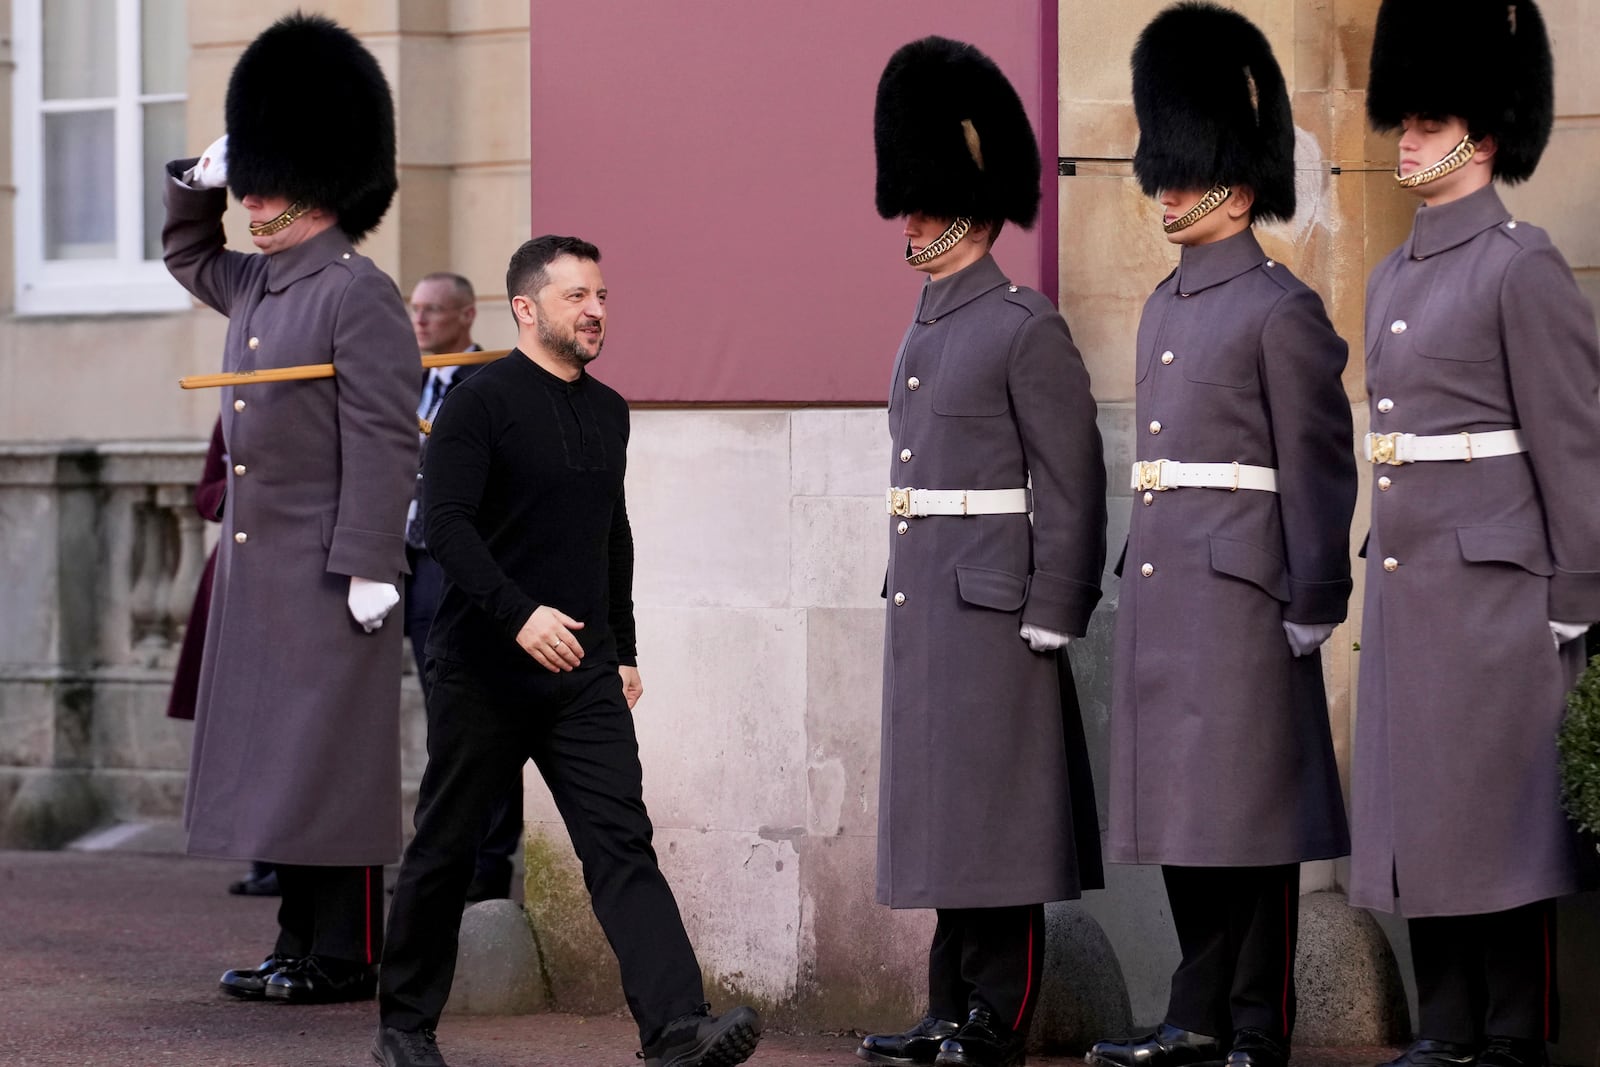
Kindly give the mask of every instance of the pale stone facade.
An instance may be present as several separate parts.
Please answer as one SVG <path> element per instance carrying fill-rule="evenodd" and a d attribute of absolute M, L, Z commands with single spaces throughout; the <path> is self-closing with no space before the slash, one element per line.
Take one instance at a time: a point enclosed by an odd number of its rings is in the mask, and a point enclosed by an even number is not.
<path fill-rule="evenodd" d="M 637 714 L 648 793 L 662 857 L 713 985 L 752 998 L 802 1025 L 874 1027 L 918 1013 L 930 916 L 881 910 L 873 901 L 881 625 L 883 412 L 875 409 L 720 410 L 687 408 L 636 413 L 629 495 L 638 547 L 637 591 L 644 699 Z M 213 420 L 214 394 L 179 392 L 177 376 L 214 370 L 224 324 L 213 312 L 37 318 L 11 315 L 11 211 L 0 214 L 0 440 L 15 442 L 0 465 L 0 556 L 14 591 L 0 615 L 0 806 L 43 768 L 105 779 L 97 801 L 118 814 L 170 814 L 180 793 L 186 734 L 159 718 L 171 649 L 126 636 L 171 642 L 173 608 L 137 616 L 130 602 L 182 603 L 197 531 L 181 514 L 181 482 Z M 380 58 L 396 92 L 402 192 L 365 250 L 405 288 L 428 270 L 455 269 L 475 279 L 481 296 L 478 339 L 489 348 L 512 342 L 501 279 L 508 250 L 538 227 L 529 198 L 527 0 L 331 0 L 318 6 L 354 29 Z M 1359 435 L 1365 427 L 1360 338 L 1365 275 L 1406 233 L 1413 205 L 1381 170 L 1393 161 L 1393 143 L 1366 132 L 1362 92 L 1376 0 L 1235 0 L 1271 37 L 1295 98 L 1302 206 L 1297 219 L 1266 231 L 1267 248 L 1323 294 L 1354 355 L 1346 377 Z M 1061 305 L 1093 372 L 1110 472 L 1113 558 L 1127 523 L 1135 325 L 1146 295 L 1176 259 L 1123 163 L 1060 179 Z M 1559 68 L 1557 133 L 1538 178 L 1507 195 L 1515 212 L 1548 228 L 1600 302 L 1600 236 L 1588 214 L 1600 155 L 1600 69 L 1585 60 L 1600 46 L 1600 9 L 1588 0 L 1544 0 Z M 1126 158 L 1135 140 L 1126 61 L 1137 32 L 1165 0 L 1101 4 L 1060 0 L 1061 154 Z M 559 1007 L 614 1008 L 621 997 L 548 795 L 529 775 L 529 907 Z M 1116 953 L 1103 972 L 1124 983 L 1133 1020 L 1159 1018 L 1176 952 L 1156 871 L 1112 867 L 1110 890 L 1084 902 Z M 187 142 L 195 152 L 219 132 L 226 77 L 243 44 L 291 3 L 190 2 Z M 1108 578 L 1107 597 L 1088 638 L 1073 649 L 1094 757 L 1104 767 L 1110 626 L 1117 586 Z M 1327 668 L 1336 746 L 1348 769 L 1360 588 L 1350 622 L 1328 643 Z M 134 596 L 136 544 L 180 542 Z M 415 688 L 408 685 L 408 774 L 421 768 Z M 1338 864 L 1308 866 L 1306 889 L 1338 889 Z M 96 553 L 95 581 L 73 585 L 74 551 Z M 91 460 L 59 460 L 58 443 L 92 441 Z M 114 620 L 88 637 L 61 629 L 101 614 Z M 229 217 L 230 242 L 245 245 L 241 216 Z M 1364 494 L 1353 541 L 1366 529 Z"/>

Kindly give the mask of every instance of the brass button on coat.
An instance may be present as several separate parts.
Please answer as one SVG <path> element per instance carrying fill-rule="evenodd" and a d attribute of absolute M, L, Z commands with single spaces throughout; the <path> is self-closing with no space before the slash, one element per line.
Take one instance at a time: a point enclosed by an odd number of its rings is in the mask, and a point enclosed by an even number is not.
<path fill-rule="evenodd" d="M 1399 565 L 1398 560 L 1393 557 L 1388 557 L 1383 560 L 1383 567 L 1385 571 L 1390 572 L 1396 571 Z"/>
<path fill-rule="evenodd" d="M 1149 577 L 1153 575 L 1155 569 L 1152 564 L 1146 563 L 1141 566 L 1141 574 L 1145 577 Z"/>
<path fill-rule="evenodd" d="M 909 527 L 908 523 L 902 519 L 897 526 L 897 533 L 903 535 L 908 531 Z"/>
<path fill-rule="evenodd" d="M 235 412 L 242 412 L 247 407 L 246 402 L 242 399 L 236 399 L 233 405 Z"/>
<path fill-rule="evenodd" d="M 906 598 L 902 591 L 894 594 L 894 602 L 896 606 L 902 606 L 906 602 Z"/>
<path fill-rule="evenodd" d="M 1169 350 L 1162 353 L 1161 358 L 1162 365 L 1169 365 L 1174 362 L 1175 357 L 1174 353 Z"/>
<path fill-rule="evenodd" d="M 247 467 L 243 464 L 236 464 L 233 469 L 233 472 L 238 476 L 244 476 L 247 472 Z"/>
<path fill-rule="evenodd" d="M 1153 435 L 1160 434 L 1163 425 L 1158 421 L 1152 421 L 1149 425 L 1149 432 Z"/>
<path fill-rule="evenodd" d="M 1390 332 L 1396 335 L 1402 334 L 1407 330 L 1408 326 L 1404 319 L 1397 319 L 1390 325 Z"/>
<path fill-rule="evenodd" d="M 1154 497 L 1152 492 L 1145 492 L 1143 496 L 1143 503 L 1148 506 L 1153 504 Z"/>
<path fill-rule="evenodd" d="M 243 531 L 235 533 L 234 538 L 235 542 L 239 544 L 243 544 L 247 542 L 249 536 Z"/>
<path fill-rule="evenodd" d="M 258 337 L 253 336 L 248 339 L 248 347 L 252 350 L 257 350 L 260 345 L 260 341 Z"/>
<path fill-rule="evenodd" d="M 908 379 L 907 384 L 908 389 L 915 392 L 920 386 L 920 378 L 913 376 Z"/>
<path fill-rule="evenodd" d="M 900 451 L 899 458 L 901 462 L 907 462 L 912 458 L 913 454 L 909 447 Z"/>
<path fill-rule="evenodd" d="M 1382 491 L 1388 491 L 1391 487 L 1391 479 L 1387 476 L 1383 476 L 1378 479 L 1378 488 Z"/>
<path fill-rule="evenodd" d="M 1390 398 L 1385 397 L 1379 400 L 1377 404 L 1377 410 L 1381 413 L 1388 413 L 1392 411 L 1394 407 L 1394 401 Z"/>

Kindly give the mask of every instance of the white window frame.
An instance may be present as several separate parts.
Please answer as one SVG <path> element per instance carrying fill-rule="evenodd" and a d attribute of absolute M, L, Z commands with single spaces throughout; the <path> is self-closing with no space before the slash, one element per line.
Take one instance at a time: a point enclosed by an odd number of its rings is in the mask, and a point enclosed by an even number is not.
<path fill-rule="evenodd" d="M 142 106 L 150 103 L 187 102 L 187 93 L 148 94 L 141 92 L 141 0 L 116 0 L 117 97 L 59 102 L 43 100 L 43 0 L 13 0 L 13 164 L 15 188 L 14 227 L 16 279 L 15 310 L 18 315 L 90 315 L 183 310 L 192 306 L 188 293 L 172 278 L 161 261 L 144 259 L 144 182 L 161 179 L 163 160 L 143 161 Z M 43 114 L 79 110 L 113 110 L 115 149 L 115 259 L 47 260 L 44 255 L 44 187 Z"/>

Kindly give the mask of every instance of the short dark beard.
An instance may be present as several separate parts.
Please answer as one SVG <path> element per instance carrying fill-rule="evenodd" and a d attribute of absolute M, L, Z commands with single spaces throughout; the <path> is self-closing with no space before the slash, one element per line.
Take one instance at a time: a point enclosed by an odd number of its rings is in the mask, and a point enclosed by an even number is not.
<path fill-rule="evenodd" d="M 575 332 L 566 336 L 559 335 L 543 313 L 536 301 L 534 305 L 537 323 L 537 336 L 540 343 L 558 362 L 581 368 L 598 356 L 604 342 L 592 353 L 578 341 Z"/>

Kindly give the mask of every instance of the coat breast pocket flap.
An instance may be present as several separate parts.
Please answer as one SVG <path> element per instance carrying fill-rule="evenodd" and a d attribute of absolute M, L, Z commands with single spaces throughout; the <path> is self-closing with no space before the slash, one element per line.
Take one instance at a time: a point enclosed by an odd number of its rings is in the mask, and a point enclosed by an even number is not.
<path fill-rule="evenodd" d="M 1291 599 L 1286 565 L 1281 558 L 1269 551 L 1248 542 L 1215 536 L 1209 538 L 1211 565 L 1214 572 L 1251 583 L 1276 600 L 1286 603 Z"/>
<path fill-rule="evenodd" d="M 964 602 L 979 607 L 1008 612 L 1020 610 L 1026 601 L 1029 584 L 1029 579 L 1008 572 L 969 566 L 957 566 L 956 571 L 959 595 Z"/>
<path fill-rule="evenodd" d="M 1542 531 L 1525 527 L 1502 525 L 1458 527 L 1457 535 L 1463 559 L 1469 562 L 1484 563 L 1510 563 L 1536 576 L 1547 577 L 1554 575 L 1554 566 L 1545 536 Z"/>

